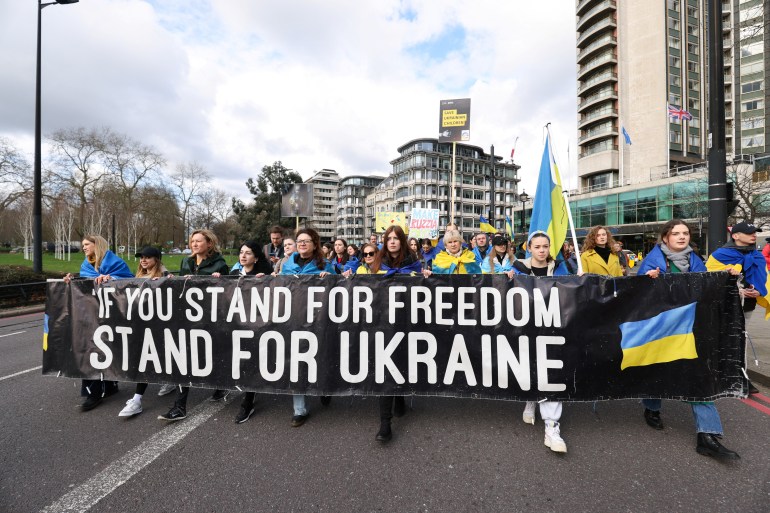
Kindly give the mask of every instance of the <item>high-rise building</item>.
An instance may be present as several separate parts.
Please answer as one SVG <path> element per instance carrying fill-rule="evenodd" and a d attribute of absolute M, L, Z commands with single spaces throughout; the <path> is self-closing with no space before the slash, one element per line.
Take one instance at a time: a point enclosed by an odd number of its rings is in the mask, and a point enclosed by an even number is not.
<path fill-rule="evenodd" d="M 504 162 L 501 156 L 495 156 L 494 181 L 492 179 L 490 156 L 480 147 L 457 142 L 455 158 L 455 223 L 467 234 L 478 231 L 480 216 L 491 217 L 497 229 L 504 230 L 505 215 L 510 215 L 517 196 L 518 171 L 521 167 L 511 162 Z M 415 208 L 432 208 L 440 210 L 440 226 L 446 226 L 450 213 L 450 173 L 452 157 L 452 143 L 439 143 L 437 139 L 414 139 L 398 148 L 399 156 L 391 161 L 392 171 L 390 178 L 393 191 L 394 212 L 409 212 Z M 492 195 L 494 194 L 495 212 L 491 213 Z"/>
<path fill-rule="evenodd" d="M 338 188 L 337 203 L 336 236 L 343 238 L 349 243 L 360 245 L 368 238 L 367 218 L 365 214 L 365 205 L 367 196 L 383 181 L 384 177 L 372 175 L 352 175 L 341 179 Z"/>
<path fill-rule="evenodd" d="M 577 21 L 578 134 L 580 191 L 648 181 L 669 176 L 670 169 L 706 161 L 708 148 L 708 90 L 706 0 L 667 0 L 661 3 L 642 0 L 579 0 L 576 7 Z M 739 154 L 766 152 L 765 74 L 768 67 L 766 45 L 768 28 L 763 0 L 723 0 L 720 14 L 723 25 L 727 148 L 728 160 Z M 624 138 L 624 129 L 632 143 Z"/>
<path fill-rule="evenodd" d="M 337 192 L 340 179 L 339 175 L 335 170 L 327 169 L 323 169 L 316 172 L 308 179 L 305 182 L 313 185 L 313 217 L 308 220 L 310 225 L 314 227 L 318 232 L 322 241 L 327 241 L 331 239 L 335 236 L 335 215 L 337 203 Z"/>

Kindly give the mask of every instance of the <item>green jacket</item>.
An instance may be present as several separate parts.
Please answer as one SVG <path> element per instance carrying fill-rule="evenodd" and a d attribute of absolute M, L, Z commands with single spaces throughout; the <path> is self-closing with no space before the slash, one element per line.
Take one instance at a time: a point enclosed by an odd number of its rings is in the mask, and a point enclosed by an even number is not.
<path fill-rule="evenodd" d="M 194 275 L 212 275 L 215 271 L 227 276 L 229 273 L 229 266 L 228 266 L 220 253 L 215 253 L 202 261 L 197 267 L 195 264 L 196 260 L 194 256 L 187 257 L 182 260 L 180 268 L 179 276 Z"/>

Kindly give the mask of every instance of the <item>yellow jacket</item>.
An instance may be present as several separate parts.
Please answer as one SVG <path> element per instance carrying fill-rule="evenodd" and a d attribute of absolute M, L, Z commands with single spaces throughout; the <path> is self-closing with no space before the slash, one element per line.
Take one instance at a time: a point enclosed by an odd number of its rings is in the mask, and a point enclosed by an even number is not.
<path fill-rule="evenodd" d="M 618 256 L 614 253 L 611 253 L 608 262 L 605 262 L 603 258 L 592 249 L 580 254 L 584 273 L 586 273 L 619 277 L 623 276 L 623 270 L 620 264 Z"/>

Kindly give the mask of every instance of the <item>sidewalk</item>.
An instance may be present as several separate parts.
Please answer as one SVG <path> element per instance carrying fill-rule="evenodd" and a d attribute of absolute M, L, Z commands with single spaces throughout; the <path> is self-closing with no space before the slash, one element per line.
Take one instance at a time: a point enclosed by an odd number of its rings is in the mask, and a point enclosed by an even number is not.
<path fill-rule="evenodd" d="M 764 320 L 764 309 L 758 306 L 750 321 L 747 324 L 747 330 L 753 344 L 753 351 L 751 344 L 747 344 L 746 352 L 747 362 L 747 372 L 752 381 L 766 386 L 770 386 L 770 320 Z M 755 352 L 759 365 L 755 365 Z"/>

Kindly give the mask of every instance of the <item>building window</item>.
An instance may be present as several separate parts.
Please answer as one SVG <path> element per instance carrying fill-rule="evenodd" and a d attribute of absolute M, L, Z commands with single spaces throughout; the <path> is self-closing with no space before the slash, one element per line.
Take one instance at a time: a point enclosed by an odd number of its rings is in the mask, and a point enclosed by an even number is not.
<path fill-rule="evenodd" d="M 694 25 L 688 23 L 687 26 L 687 34 L 691 36 L 698 36 L 698 27 Z"/>
<path fill-rule="evenodd" d="M 691 90 L 696 92 L 700 90 L 700 81 L 698 80 L 688 79 L 688 88 Z"/>
<path fill-rule="evenodd" d="M 742 147 L 747 148 L 753 148 L 760 147 L 764 146 L 764 133 L 759 135 L 744 137 L 741 139 L 741 143 Z"/>
<path fill-rule="evenodd" d="M 681 132 L 670 130 L 669 133 L 670 137 L 669 139 L 671 143 L 680 144 L 681 144 L 682 140 L 681 136 Z"/>
<path fill-rule="evenodd" d="M 676 49 L 680 49 L 681 45 L 680 44 L 680 40 L 677 38 L 669 36 L 669 47 L 672 48 Z"/>
<path fill-rule="evenodd" d="M 677 68 L 681 67 L 681 61 L 679 57 L 673 56 L 669 56 L 669 65 Z"/>
<path fill-rule="evenodd" d="M 669 103 L 677 106 L 681 105 L 681 96 L 670 92 L 669 97 Z"/>
<path fill-rule="evenodd" d="M 688 100 L 688 106 L 690 110 L 700 110 L 700 102 L 698 99 L 690 98 Z"/>
<path fill-rule="evenodd" d="M 699 53 L 699 47 L 697 44 L 693 43 L 688 43 L 687 45 L 688 53 L 695 54 L 693 55 L 698 55 Z"/>
<path fill-rule="evenodd" d="M 668 0 L 667 5 L 668 3 L 668 9 L 678 12 L 680 11 L 679 0 Z"/>
<path fill-rule="evenodd" d="M 754 100 L 750 101 L 741 103 L 741 111 L 743 112 L 752 110 L 763 109 L 764 107 L 764 100 Z"/>
<path fill-rule="evenodd" d="M 670 86 L 675 87 L 681 87 L 681 77 L 677 75 L 671 74 L 669 76 L 669 80 Z"/>
<path fill-rule="evenodd" d="M 695 134 L 689 134 L 688 138 L 688 142 L 691 147 L 699 147 L 700 145 L 700 139 L 699 135 Z"/>
<path fill-rule="evenodd" d="M 764 69 L 764 62 L 760 61 L 756 61 L 748 64 L 741 64 L 740 69 L 741 76 L 745 76 L 753 73 L 762 72 Z"/>
<path fill-rule="evenodd" d="M 668 23 L 669 29 L 679 31 L 680 29 L 680 22 L 678 19 L 674 18 L 668 18 Z"/>
<path fill-rule="evenodd" d="M 761 90 L 763 86 L 763 81 L 753 81 L 745 84 L 741 84 L 741 93 L 749 93 Z"/>
<path fill-rule="evenodd" d="M 688 61 L 687 66 L 688 71 L 694 73 L 698 72 L 698 63 L 695 61 Z"/>
<path fill-rule="evenodd" d="M 763 52 L 764 43 L 761 41 L 756 42 L 742 46 L 740 50 L 741 54 L 740 53 L 741 58 L 745 58 L 753 56 Z"/>
<path fill-rule="evenodd" d="M 765 126 L 764 117 L 754 117 L 752 118 L 743 118 L 741 121 L 741 129 L 746 130 L 758 128 L 762 128 Z"/>
<path fill-rule="evenodd" d="M 690 17 L 697 18 L 698 16 L 698 11 L 697 7 L 689 5 L 687 7 L 687 15 Z"/>

